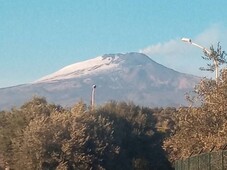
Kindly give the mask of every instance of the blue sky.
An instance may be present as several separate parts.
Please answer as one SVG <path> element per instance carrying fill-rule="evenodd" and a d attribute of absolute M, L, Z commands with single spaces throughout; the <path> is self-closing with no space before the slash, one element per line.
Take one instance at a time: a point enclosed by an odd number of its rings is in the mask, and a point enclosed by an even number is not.
<path fill-rule="evenodd" d="M 193 0 L 189 1 L 169 0 L 161 0 L 163 1 L 152 0 L 63 0 L 0 0 L 0 87 L 10 86 L 32 82 L 46 75 L 54 72 L 67 65 L 93 58 L 97 56 L 109 53 L 142 52 L 148 55 L 157 62 L 178 71 L 201 76 L 205 75 L 198 68 L 205 65 L 205 61 L 201 59 L 203 53 L 200 49 L 184 43 L 179 40 L 183 37 L 189 37 L 195 42 L 208 48 L 212 45 L 216 46 L 217 42 L 221 42 L 222 49 L 227 50 L 227 15 L 226 8 L 227 2 L 223 0 Z"/>

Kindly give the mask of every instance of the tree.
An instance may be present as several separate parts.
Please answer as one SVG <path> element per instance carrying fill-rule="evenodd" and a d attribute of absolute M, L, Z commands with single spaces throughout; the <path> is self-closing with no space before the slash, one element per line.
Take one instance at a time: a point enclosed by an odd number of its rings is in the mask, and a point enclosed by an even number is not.
<path fill-rule="evenodd" d="M 200 101 L 201 105 L 197 107 L 193 107 L 183 108 L 178 109 L 174 115 L 175 127 L 171 137 L 166 139 L 164 143 L 164 147 L 169 154 L 170 160 L 173 161 L 178 159 L 187 157 L 193 153 L 195 154 L 201 151 L 208 151 L 215 146 L 216 149 L 220 149 L 227 141 L 227 80 L 227 70 L 223 69 L 220 74 L 218 78 L 218 85 L 214 80 L 205 78 L 196 86 L 195 91 L 197 98 Z M 225 54 L 221 49 L 218 43 L 218 47 L 216 51 L 211 46 L 211 56 L 216 57 L 215 59 L 221 64 L 226 63 Z M 211 67 L 207 71 L 213 71 L 213 65 L 207 65 Z M 206 51 L 204 55 L 207 55 Z"/>
<path fill-rule="evenodd" d="M 14 166 L 21 169 L 41 169 L 45 168 L 50 169 L 88 169 L 92 168 L 97 169 L 103 169 L 102 161 L 105 157 L 109 158 L 108 161 L 111 162 L 111 160 L 117 152 L 117 147 L 112 141 L 112 123 L 108 120 L 100 116 L 96 116 L 88 113 L 88 110 L 83 103 L 79 103 L 70 110 L 66 110 L 62 112 L 56 111 L 52 112 L 49 116 L 39 116 L 33 119 L 18 138 L 15 138 L 13 145 L 14 147 L 14 159 L 15 161 Z"/>
<path fill-rule="evenodd" d="M 13 148 L 12 141 L 16 138 L 21 135 L 22 131 L 27 127 L 31 120 L 32 120 L 37 116 L 44 115 L 48 115 L 54 110 L 59 109 L 59 106 L 52 105 L 47 103 L 47 102 L 44 98 L 34 97 L 32 100 L 26 103 L 19 108 L 14 108 L 10 111 L 5 111 L 1 112 L 0 117 L 0 142 L 1 140 L 0 147 L 1 153 L 3 156 L 4 160 L 10 164 L 11 166 L 12 162 L 13 151 L 12 148 Z"/>
<path fill-rule="evenodd" d="M 51 170 L 93 169 L 108 169 L 112 170 L 117 169 L 170 169 L 171 167 L 161 146 L 161 142 L 163 137 L 156 129 L 156 123 L 157 119 L 153 116 L 153 111 L 148 108 L 142 108 L 131 103 L 119 102 L 111 102 L 94 110 L 90 110 L 83 102 L 79 102 L 71 109 L 54 109 L 48 114 L 39 114 L 40 108 L 36 107 L 37 111 L 36 116 L 31 119 L 27 126 L 20 131 L 12 140 L 12 154 L 13 161 L 10 167 L 18 169 L 47 169 Z M 157 111 L 162 111 L 162 109 Z"/>
<path fill-rule="evenodd" d="M 156 115 L 154 112 L 155 110 L 149 109 L 151 108 L 137 106 L 132 103 L 118 102 L 110 102 L 98 109 L 98 113 L 108 118 L 115 123 L 113 123 L 114 129 L 113 137 L 114 142 L 119 146 L 119 154 L 112 161 L 114 165 L 111 168 L 111 169 L 171 169 L 171 166 L 168 161 L 162 147 L 162 142 L 163 138 L 166 134 L 157 130 L 157 122 L 159 121 L 156 116 L 159 115 L 163 109 L 157 109 Z M 109 167 L 106 169 L 110 169 Z"/>
<path fill-rule="evenodd" d="M 66 109 L 56 105 L 50 104 L 43 98 L 35 98 L 17 109 L 15 108 L 8 112 L 1 112 L 0 117 L 1 126 L 0 137 L 6 136 L 4 134 L 10 134 L 1 140 L 3 141 L 0 146 L 4 153 L 5 158 L 7 158 L 10 168 L 31 170 L 35 169 L 62 170 L 85 169 L 108 169 L 112 170 L 117 169 L 172 169 L 161 146 L 164 136 L 170 132 L 169 128 L 173 127 L 171 122 L 166 122 L 162 127 L 162 122 L 169 120 L 171 114 L 174 109 L 152 109 L 135 105 L 133 103 L 119 102 L 109 102 L 104 105 L 91 110 L 81 101 L 71 108 Z"/>
<path fill-rule="evenodd" d="M 223 51 L 220 45 L 220 43 L 217 44 L 217 49 L 215 50 L 212 44 L 211 48 L 210 46 L 210 51 L 204 50 L 204 56 L 201 57 L 205 60 L 212 61 L 212 63 L 207 63 L 207 68 L 201 67 L 200 69 L 203 71 L 209 71 L 213 72 L 215 71 L 215 67 L 218 67 L 222 65 L 227 63 L 226 56 L 226 55 L 225 51 Z"/>

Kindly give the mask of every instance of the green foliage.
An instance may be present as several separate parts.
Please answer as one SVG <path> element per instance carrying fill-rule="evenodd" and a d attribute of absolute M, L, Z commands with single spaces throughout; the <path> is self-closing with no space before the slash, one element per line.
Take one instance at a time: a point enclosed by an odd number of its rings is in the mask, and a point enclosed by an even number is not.
<path fill-rule="evenodd" d="M 227 70 L 224 68 L 219 76 L 217 81 L 210 79 L 203 78 L 200 83 L 195 87 L 196 99 L 202 104 L 198 107 L 181 108 L 177 110 L 173 117 L 175 124 L 173 132 L 171 137 L 165 139 L 164 146 L 165 150 L 169 153 L 169 157 L 171 161 L 174 161 L 181 158 L 186 158 L 192 154 L 196 154 L 202 151 L 208 151 L 212 148 L 219 149 L 226 144 L 227 138 Z M 221 51 L 219 44 L 216 52 L 212 47 L 211 50 L 211 56 L 218 58 L 214 58 L 221 64 L 225 63 L 225 53 Z"/>
<path fill-rule="evenodd" d="M 55 109 L 59 107 L 48 104 L 44 98 L 40 98 L 34 97 L 31 101 L 24 104 L 21 108 L 17 109 L 15 109 L 15 108 L 8 112 L 4 112 L 4 111 L 0 113 L 0 142 L 1 140 L 0 149 L 1 153 L 3 156 L 5 161 L 10 163 L 11 165 L 13 152 L 12 149 L 12 142 L 14 138 L 21 135 L 22 132 L 27 126 L 30 122 L 32 120 L 36 117 L 42 115 L 47 115 Z"/>
<path fill-rule="evenodd" d="M 112 160 L 112 165 L 107 167 L 107 169 L 151 169 L 155 168 L 160 169 L 167 169 L 171 167 L 167 160 L 161 146 L 162 145 L 163 133 L 158 132 L 156 128 L 157 119 L 154 115 L 153 110 L 148 108 L 142 107 L 142 108 L 131 103 L 119 102 L 121 103 L 114 102 L 110 102 L 103 106 L 98 109 L 95 114 L 101 115 L 107 118 L 113 122 L 113 127 L 114 131 L 113 136 L 114 143 L 118 145 L 119 151 L 118 149 L 119 154 Z M 158 111 L 163 110 L 162 108 Z"/>
<path fill-rule="evenodd" d="M 82 102 L 77 103 L 72 109 L 64 109 L 58 106 L 48 104 L 45 99 L 39 98 L 34 98 L 33 100 L 25 104 L 20 109 L 14 109 L 8 113 L 1 113 L 0 121 L 2 122 L 1 126 L 4 127 L 0 134 L 2 137 L 5 133 L 10 134 L 3 140 L 5 144 L 1 143 L 1 147 L 5 148 L 4 155 L 7 159 L 11 167 L 15 169 L 25 169 L 30 170 L 39 169 L 60 170 L 83 169 L 169 169 L 171 167 L 161 146 L 163 139 L 169 131 L 167 130 L 169 126 L 165 125 L 165 131 L 157 131 L 158 121 L 165 119 L 158 113 L 163 112 L 166 119 L 171 112 L 171 109 L 163 111 L 165 109 L 158 109 L 154 110 L 137 106 L 131 103 L 119 102 L 111 102 L 99 107 L 95 110 L 91 110 Z M 5 127 L 11 130 L 9 133 Z"/>
<path fill-rule="evenodd" d="M 213 44 L 210 48 L 209 52 L 205 50 L 204 51 L 204 55 L 206 55 L 201 57 L 205 60 L 208 60 L 212 62 L 210 63 L 207 64 L 207 68 L 201 67 L 200 69 L 203 71 L 209 71 L 214 72 L 216 66 L 220 66 L 227 63 L 226 56 L 226 55 L 225 51 L 222 51 L 222 49 L 220 45 L 220 43 L 218 43 L 216 51 L 213 46 Z M 214 62 L 215 60 L 216 62 L 216 63 Z"/>

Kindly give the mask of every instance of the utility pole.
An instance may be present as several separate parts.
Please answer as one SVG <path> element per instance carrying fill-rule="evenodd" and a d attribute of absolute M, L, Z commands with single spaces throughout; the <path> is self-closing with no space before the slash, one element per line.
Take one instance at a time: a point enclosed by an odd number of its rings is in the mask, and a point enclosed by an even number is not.
<path fill-rule="evenodd" d="M 95 105 L 95 93 L 96 85 L 93 85 L 92 88 L 91 101 L 91 105 L 92 111 L 94 109 Z"/>

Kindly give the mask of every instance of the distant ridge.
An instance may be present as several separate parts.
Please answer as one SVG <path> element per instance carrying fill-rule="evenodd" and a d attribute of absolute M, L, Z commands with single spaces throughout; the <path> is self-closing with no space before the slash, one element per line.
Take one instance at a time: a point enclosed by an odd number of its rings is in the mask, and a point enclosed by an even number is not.
<path fill-rule="evenodd" d="M 0 108 L 9 108 L 15 106 L 19 106 L 34 96 L 34 95 L 46 97 L 48 101 L 65 106 L 72 106 L 77 101 L 82 99 L 89 104 L 90 102 L 92 84 L 97 84 L 96 95 L 96 103 L 101 104 L 111 100 L 124 101 L 132 101 L 137 104 L 147 106 L 155 106 L 159 107 L 187 105 L 184 95 L 187 92 L 192 90 L 199 80 L 199 78 L 192 75 L 181 73 L 157 63 L 144 54 L 133 52 L 132 53 L 120 54 L 107 54 L 88 60 L 69 65 L 49 75 L 43 77 L 32 83 L 8 88 L 0 89 L 0 98 L 4 98 L 4 101 L 0 100 Z"/>

